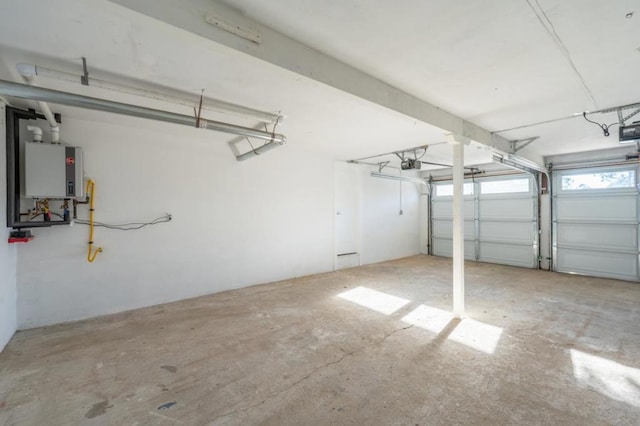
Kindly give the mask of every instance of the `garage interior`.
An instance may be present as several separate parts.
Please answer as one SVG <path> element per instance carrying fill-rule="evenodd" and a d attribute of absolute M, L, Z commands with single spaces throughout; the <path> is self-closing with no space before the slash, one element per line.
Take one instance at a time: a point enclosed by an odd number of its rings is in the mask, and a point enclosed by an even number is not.
<path fill-rule="evenodd" d="M 547 0 L 446 2 L 195 0 L 0 1 L 0 171 L 2 234 L 0 262 L 0 424 L 640 424 L 640 278 L 639 217 L 640 94 L 636 83 L 640 62 L 640 12 L 635 1 Z"/>

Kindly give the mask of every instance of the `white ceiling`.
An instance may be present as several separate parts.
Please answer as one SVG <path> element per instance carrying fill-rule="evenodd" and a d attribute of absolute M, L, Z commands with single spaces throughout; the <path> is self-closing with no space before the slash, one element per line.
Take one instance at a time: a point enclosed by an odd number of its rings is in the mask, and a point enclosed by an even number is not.
<path fill-rule="evenodd" d="M 480 2 L 474 0 L 442 1 L 407 0 L 400 3 L 383 0 L 280 0 L 267 2 L 260 0 L 221 0 L 248 16 L 420 98 L 490 130 L 495 131 L 572 115 L 575 113 L 640 102 L 640 92 L 637 88 L 637 75 L 640 69 L 640 5 L 637 0 L 619 0 L 612 2 L 597 0 L 499 0 Z M 561 124 L 529 128 L 503 134 L 511 139 L 541 136 L 529 149 L 544 155 L 617 146 L 615 133 L 607 140 L 594 125 L 585 123 L 581 117 Z M 596 116 L 596 120 L 616 122 L 613 116 Z M 566 51 L 551 38 L 554 31 Z M 635 16 L 626 19 L 626 14 L 635 11 Z M 546 19 L 550 35 L 541 21 Z"/>
<path fill-rule="evenodd" d="M 495 0 L 491 2 L 406 0 L 401 3 L 381 0 L 271 0 L 230 0 L 225 2 L 247 16 L 405 91 L 493 131 L 570 115 L 576 112 L 638 102 L 637 77 L 640 64 L 640 8 L 632 19 L 624 16 L 638 6 L 637 0 L 606 2 L 595 0 Z M 204 87 L 206 95 L 268 111 L 281 111 L 288 117 L 279 130 L 287 135 L 289 144 L 318 154 L 345 160 L 432 143 L 425 160 L 450 163 L 450 147 L 440 143 L 443 139 L 442 130 L 392 111 L 106 1 L 59 0 L 47 2 L 32 0 L 0 0 L 0 78 L 20 81 L 14 69 L 16 62 L 27 61 L 78 72 L 81 56 L 87 57 L 92 75 L 147 86 L 165 86 L 197 94 Z M 615 132 L 607 140 L 596 126 L 577 118 L 502 134 L 512 139 L 538 135 L 542 138 L 524 150 L 544 155 L 618 146 Z M 585 84 L 534 13 L 543 9 Z M 473 145 L 467 151 L 467 164 L 487 163 L 490 153 Z M 103 116 L 66 108 L 65 113 L 92 119 Z M 93 90 L 89 93 L 126 101 L 135 101 Z M 84 89 L 46 83 L 50 87 L 79 91 Z M 227 135 L 213 135 L 213 140 L 229 140 Z M 170 108 L 190 115 L 190 109 Z M 227 117 L 226 121 L 254 125 Z M 607 122 L 615 121 L 615 115 L 606 117 Z M 161 105 L 143 102 L 156 108 Z"/>

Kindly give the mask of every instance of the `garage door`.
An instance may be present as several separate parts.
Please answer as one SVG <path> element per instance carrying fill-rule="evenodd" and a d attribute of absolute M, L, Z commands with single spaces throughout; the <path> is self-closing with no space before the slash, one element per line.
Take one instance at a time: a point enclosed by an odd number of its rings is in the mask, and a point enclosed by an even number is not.
<path fill-rule="evenodd" d="M 584 169 L 554 172 L 554 216 L 553 220 L 554 232 L 554 266 L 556 271 L 639 281 L 638 270 L 638 211 L 637 166 L 628 167 Z"/>
<path fill-rule="evenodd" d="M 533 179 L 526 174 L 508 177 L 477 179 L 473 182 L 467 181 L 464 186 L 465 238 L 465 259 L 533 268 L 537 266 L 538 235 L 537 230 L 537 196 Z M 453 185 L 447 181 L 433 185 L 431 228 L 432 232 L 432 254 L 439 256 L 452 257 L 452 199 Z"/>
<path fill-rule="evenodd" d="M 453 205 L 452 201 L 453 187 L 452 183 L 440 183 L 434 185 L 432 193 L 431 220 L 433 254 L 437 256 L 452 257 L 452 249 L 453 245 L 452 238 L 452 219 Z M 475 242 L 476 238 L 475 225 L 475 184 L 471 182 L 464 182 L 464 232 L 465 242 L 464 246 L 465 254 L 465 258 L 469 260 L 476 260 L 476 253 Z"/>

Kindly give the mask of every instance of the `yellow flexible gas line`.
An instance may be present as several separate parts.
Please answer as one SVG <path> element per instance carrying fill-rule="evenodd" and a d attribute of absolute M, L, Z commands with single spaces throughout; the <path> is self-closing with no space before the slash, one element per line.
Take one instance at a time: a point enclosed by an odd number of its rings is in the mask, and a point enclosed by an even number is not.
<path fill-rule="evenodd" d="M 103 247 L 99 247 L 94 251 L 92 251 L 93 244 L 94 230 L 94 203 L 95 183 L 90 178 L 87 183 L 85 192 L 89 198 L 89 209 L 90 207 L 89 213 L 90 231 L 88 247 L 87 258 L 88 262 L 91 263 L 95 260 L 97 254 L 103 251 Z"/>

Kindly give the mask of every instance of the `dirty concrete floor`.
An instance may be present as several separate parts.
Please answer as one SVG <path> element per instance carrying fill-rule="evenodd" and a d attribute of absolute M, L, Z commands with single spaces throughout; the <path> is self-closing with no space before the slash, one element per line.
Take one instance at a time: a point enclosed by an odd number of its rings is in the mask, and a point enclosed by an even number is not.
<path fill-rule="evenodd" d="M 460 322 L 440 315 L 451 306 L 451 260 L 417 255 L 404 259 L 217 294 L 96 319 L 19 332 L 0 356 L 0 425 L 57 425 L 61 424 L 146 425 L 263 424 L 318 425 L 559 424 L 640 424 L 640 284 L 469 262 L 466 266 L 468 318 Z"/>

